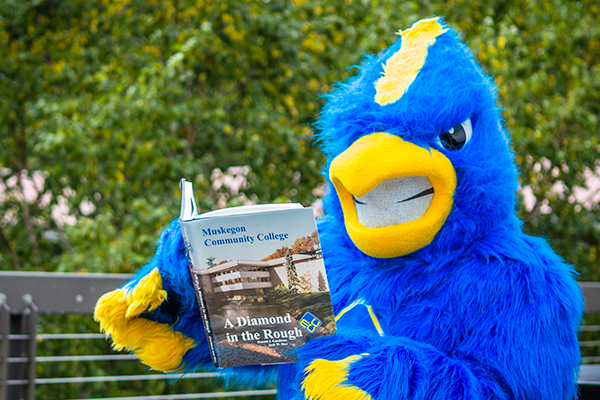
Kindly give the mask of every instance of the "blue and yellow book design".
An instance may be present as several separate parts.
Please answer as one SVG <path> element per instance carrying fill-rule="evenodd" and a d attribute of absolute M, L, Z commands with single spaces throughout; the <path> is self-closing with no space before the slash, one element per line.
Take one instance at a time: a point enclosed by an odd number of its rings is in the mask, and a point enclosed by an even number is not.
<path fill-rule="evenodd" d="M 298 325 L 311 335 L 313 335 L 322 324 L 323 323 L 320 319 L 310 312 L 307 311 L 298 322 Z"/>

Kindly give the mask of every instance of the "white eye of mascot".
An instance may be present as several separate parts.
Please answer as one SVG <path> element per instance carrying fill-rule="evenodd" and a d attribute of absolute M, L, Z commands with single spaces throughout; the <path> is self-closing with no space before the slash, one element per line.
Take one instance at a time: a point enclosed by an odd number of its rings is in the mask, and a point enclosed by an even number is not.
<path fill-rule="evenodd" d="M 516 172 L 507 132 L 503 128 L 492 79 L 485 75 L 466 46 L 439 18 L 418 21 L 401 33 L 397 42 L 377 57 L 369 57 L 356 75 L 330 93 L 318 123 L 320 141 L 329 161 L 326 168 L 331 186 L 325 201 L 325 213 L 318 225 L 335 313 L 343 313 L 358 301 L 369 305 L 378 324 L 376 330 L 340 325 L 336 335 L 314 339 L 298 351 L 299 363 L 226 369 L 231 378 L 257 385 L 278 380 L 278 399 L 344 400 L 439 399 L 573 399 L 577 393 L 576 378 L 580 357 L 577 334 L 584 303 L 572 269 L 541 239 L 524 234 L 515 212 Z M 211 364 L 189 271 L 178 221 L 174 221 L 161 237 L 155 257 L 127 285 L 103 296 L 97 304 L 96 317 L 117 348 L 127 348 L 152 368 L 164 371 L 191 371 Z"/>

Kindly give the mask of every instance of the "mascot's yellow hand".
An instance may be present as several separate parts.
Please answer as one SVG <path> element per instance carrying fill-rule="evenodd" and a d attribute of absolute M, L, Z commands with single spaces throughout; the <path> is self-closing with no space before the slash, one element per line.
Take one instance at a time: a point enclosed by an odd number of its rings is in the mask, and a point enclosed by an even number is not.
<path fill-rule="evenodd" d="M 155 268 L 132 288 L 127 286 L 107 293 L 98 300 L 94 314 L 95 320 L 100 323 L 101 330 L 112 337 L 114 350 L 126 349 L 134 352 L 143 363 L 154 369 L 167 372 L 175 371 L 180 367 L 184 354 L 190 349 L 194 347 L 194 341 L 180 332 L 176 332 L 168 325 L 137 317 L 144 312 L 156 309 L 167 297 L 167 293 L 163 289 L 162 281 L 159 270 Z"/>
<path fill-rule="evenodd" d="M 113 327 L 123 327 L 129 319 L 138 316 L 146 310 L 150 311 L 155 309 L 167 298 L 167 293 L 163 290 L 162 281 L 158 268 L 154 268 L 149 274 L 144 277 L 132 288 L 127 286 L 107 293 L 100 298 L 96 305 L 94 315 L 95 320 L 99 322 L 102 330 L 111 335 Z"/>
<path fill-rule="evenodd" d="M 157 308 L 167 297 L 167 292 L 163 290 L 162 280 L 158 268 L 154 268 L 148 275 L 141 279 L 137 285 L 132 289 L 128 291 L 126 297 L 129 304 L 126 314 L 126 318 L 135 317 L 146 311 L 151 311 Z"/>
<path fill-rule="evenodd" d="M 354 355 L 338 361 L 332 361 L 321 359 L 315 359 L 305 370 L 306 376 L 302 383 L 302 388 L 308 400 L 372 400 L 369 394 L 355 386 L 350 385 L 347 381 L 350 365 L 361 358 L 361 355 Z"/>

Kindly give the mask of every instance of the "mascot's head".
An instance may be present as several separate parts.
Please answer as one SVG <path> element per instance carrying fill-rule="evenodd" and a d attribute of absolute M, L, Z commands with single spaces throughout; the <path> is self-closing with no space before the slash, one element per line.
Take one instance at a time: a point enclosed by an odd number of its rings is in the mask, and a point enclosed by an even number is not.
<path fill-rule="evenodd" d="M 317 125 L 320 131 L 318 136 L 328 157 L 326 173 L 334 187 L 326 200 L 326 212 L 345 226 L 346 236 L 363 254 L 377 258 L 393 258 L 428 249 L 444 251 L 463 247 L 499 227 L 519 224 L 515 214 L 516 171 L 507 134 L 503 128 L 499 111 L 496 106 L 495 86 L 454 31 L 443 24 L 439 18 L 417 21 L 411 28 L 400 33 L 398 41 L 377 57 L 367 57 L 356 76 L 339 86 L 330 94 Z"/>

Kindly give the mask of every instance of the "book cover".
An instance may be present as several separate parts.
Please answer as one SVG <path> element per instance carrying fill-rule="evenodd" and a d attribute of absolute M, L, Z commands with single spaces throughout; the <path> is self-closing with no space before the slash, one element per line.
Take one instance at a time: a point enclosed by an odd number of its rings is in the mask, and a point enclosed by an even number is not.
<path fill-rule="evenodd" d="M 335 324 L 325 269 L 312 208 L 305 208 L 299 204 L 278 204 L 236 207 L 198 215 L 191 184 L 182 179 L 182 208 L 180 221 L 193 280 L 214 365 L 220 368 L 248 365 L 288 363 L 297 361 L 296 356 L 290 352 L 306 343 L 309 339 L 335 333 Z"/>

